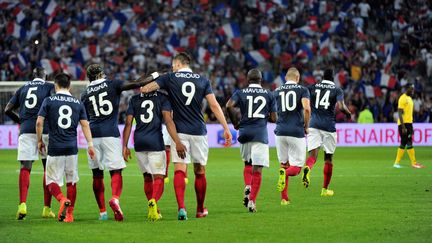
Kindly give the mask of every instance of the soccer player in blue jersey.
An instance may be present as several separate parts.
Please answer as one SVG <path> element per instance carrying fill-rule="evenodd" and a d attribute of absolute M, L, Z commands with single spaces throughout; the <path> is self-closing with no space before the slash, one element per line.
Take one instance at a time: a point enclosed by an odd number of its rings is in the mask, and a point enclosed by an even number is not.
<path fill-rule="evenodd" d="M 206 126 L 201 109 L 202 101 L 206 99 L 210 108 L 218 120 L 223 125 L 226 146 L 230 146 L 232 137 L 223 113 L 212 91 L 210 81 L 198 74 L 193 72 L 190 67 L 191 59 L 188 54 L 182 52 L 174 56 L 172 63 L 172 68 L 173 72 L 161 76 L 155 81 L 141 88 L 142 93 L 149 93 L 159 89 L 164 89 L 168 91 L 169 97 L 173 111 L 173 119 L 180 137 L 181 143 L 185 145 L 187 153 L 185 158 L 181 158 L 177 153 L 172 153 L 172 160 L 174 164 L 174 185 L 178 207 L 178 220 L 187 220 L 187 214 L 184 201 L 186 171 L 188 163 L 194 163 L 195 187 L 197 202 L 197 210 L 196 217 L 200 218 L 208 216 L 208 211 L 204 206 L 206 187 L 205 167 L 208 157 L 208 146 Z M 178 150 L 175 143 L 171 143 L 171 147 L 174 151 Z"/>
<path fill-rule="evenodd" d="M 98 160 L 93 160 L 89 158 L 88 163 L 93 175 L 93 191 L 100 211 L 99 220 L 108 220 L 105 204 L 103 173 L 104 169 L 108 169 L 111 176 L 111 181 L 112 197 L 108 202 L 113 211 L 114 215 L 116 221 L 122 221 L 124 217 L 119 202 L 122 190 L 122 169 L 126 167 L 125 163 L 122 156 L 122 145 L 120 139 L 120 133 L 118 127 L 118 116 L 120 96 L 122 91 L 140 87 L 157 77 L 156 73 L 148 79 L 140 79 L 136 82 L 125 83 L 124 81 L 106 79 L 106 76 L 101 65 L 95 64 L 87 66 L 87 73 L 90 83 L 80 98 L 86 109 L 94 142 L 94 146 Z"/>
<path fill-rule="evenodd" d="M 26 204 L 32 166 L 33 160 L 38 160 L 39 156 L 37 148 L 37 142 L 35 126 L 38 112 L 44 99 L 54 93 L 54 84 L 45 81 L 47 75 L 45 71 L 42 67 L 38 67 L 33 70 L 34 79 L 18 89 L 5 108 L 5 113 L 14 121 L 20 125 L 20 134 L 18 142 L 18 160 L 21 164 L 19 179 L 19 195 L 20 201 L 17 213 L 17 219 L 21 220 L 25 218 L 27 214 L 27 208 Z M 45 176 L 43 180 L 44 198 L 44 207 L 42 213 L 42 217 L 47 218 L 54 218 L 55 216 L 51 209 L 51 197 L 46 186 Z M 46 144 L 48 142 L 47 127 L 45 125 L 43 132 L 43 138 Z M 46 162 L 46 154 L 40 154 L 45 174 Z M 19 108 L 19 115 L 14 110 Z"/>
<path fill-rule="evenodd" d="M 333 196 L 334 192 L 328 188 L 332 175 L 332 169 L 333 167 L 332 160 L 336 147 L 335 109 L 337 104 L 343 113 L 351 117 L 351 113 L 345 104 L 344 99 L 344 95 L 342 89 L 337 87 L 333 81 L 333 69 L 325 69 L 323 79 L 321 82 L 309 87 L 311 97 L 312 115 L 310 125 L 309 133 L 307 137 L 309 156 L 306 162 L 306 166 L 303 171 L 302 180 L 305 187 L 307 188 L 310 183 L 310 173 L 316 161 L 320 147 L 323 147 L 324 153 L 324 178 L 323 187 L 321 192 L 321 196 Z"/>
<path fill-rule="evenodd" d="M 181 143 L 177 133 L 176 128 L 171 115 L 171 105 L 167 97 L 163 93 L 155 91 L 151 93 L 145 94 L 141 93 L 134 96 L 130 99 L 127 114 L 126 121 L 123 133 L 123 156 L 126 161 L 131 157 L 130 151 L 127 147 L 132 127 L 133 118 L 136 120 L 136 128 L 134 134 L 134 145 L 139 167 L 144 176 L 144 180 L 151 181 L 152 187 L 145 190 L 146 195 L 148 202 L 148 218 L 153 221 L 157 220 L 161 217 L 157 207 L 157 203 L 163 194 L 164 186 L 164 178 L 166 171 L 166 161 L 165 146 L 162 131 L 162 122 L 165 122 L 168 132 L 176 145 L 178 155 L 181 159 L 185 157 L 185 147 Z"/>
<path fill-rule="evenodd" d="M 311 114 L 309 90 L 305 87 L 298 84 L 300 79 L 300 72 L 295 68 L 289 68 L 286 74 L 286 83 L 282 85 L 275 90 L 274 95 L 276 100 L 278 117 L 275 130 L 276 138 L 276 146 L 278 159 L 282 166 L 279 171 L 278 190 L 281 191 L 281 205 L 285 205 L 289 204 L 288 190 L 289 176 L 295 176 L 299 174 L 305 163 L 306 155 L 306 143 L 305 136 L 308 132 L 309 123 Z"/>
<path fill-rule="evenodd" d="M 70 94 L 70 77 L 66 74 L 62 73 L 55 76 L 55 86 L 56 94 L 50 97 L 45 98 L 40 109 L 36 123 L 36 131 L 39 151 L 43 152 L 46 148 L 42 138 L 43 125 L 47 122 L 49 130 L 49 141 L 47 161 L 46 180 L 47 186 L 51 194 L 60 202 L 60 206 L 58 216 L 58 221 L 70 222 L 74 221 L 73 213 L 77 190 L 76 185 L 79 179 L 78 174 L 78 167 L 77 128 L 80 123 L 83 132 L 88 144 L 88 153 L 91 158 L 95 160 L 95 152 L 93 147 L 92 138 L 84 107 L 81 102 Z M 64 175 L 67 187 L 67 198 L 63 195 L 60 188 L 63 184 L 63 179 Z"/>
<path fill-rule="evenodd" d="M 275 101 L 272 93 L 268 90 L 261 88 L 262 74 L 258 69 L 251 69 L 247 74 L 247 78 L 249 86 L 234 93 L 226 105 L 229 116 L 235 128 L 239 130 L 240 153 L 245 165 L 244 172 L 245 193 L 243 202 L 244 206 L 248 207 L 249 212 L 256 212 L 256 199 L 259 192 L 262 178 L 262 167 L 269 167 L 269 150 L 268 143 L 267 120 L 271 122 L 276 122 L 277 115 Z M 239 106 L 241 114 L 241 120 L 237 121 L 234 108 Z"/>

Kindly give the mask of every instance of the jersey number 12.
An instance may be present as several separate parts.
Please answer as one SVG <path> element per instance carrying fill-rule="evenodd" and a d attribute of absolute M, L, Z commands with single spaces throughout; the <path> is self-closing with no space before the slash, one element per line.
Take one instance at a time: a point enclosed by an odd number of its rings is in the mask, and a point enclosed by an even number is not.
<path fill-rule="evenodd" d="M 248 101 L 248 118 L 265 118 L 265 115 L 260 113 L 264 108 L 266 104 L 266 99 L 262 96 L 256 96 L 255 98 L 252 96 L 246 96 L 246 97 Z M 259 105 L 255 111 L 253 113 L 253 104 L 258 104 L 259 102 Z"/>

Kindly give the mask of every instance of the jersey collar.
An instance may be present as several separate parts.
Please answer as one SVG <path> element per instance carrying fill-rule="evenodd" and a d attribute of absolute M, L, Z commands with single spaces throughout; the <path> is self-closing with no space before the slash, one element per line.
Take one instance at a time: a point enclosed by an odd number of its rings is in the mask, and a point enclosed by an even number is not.
<path fill-rule="evenodd" d="M 259 84 L 249 84 L 248 88 L 249 87 L 256 88 L 261 88 L 263 87 Z"/>
<path fill-rule="evenodd" d="M 40 78 L 36 78 L 32 80 L 35 81 L 44 82 L 46 81 Z"/>
<path fill-rule="evenodd" d="M 329 80 L 322 80 L 321 83 L 333 85 L 335 85 L 335 83 Z"/>
<path fill-rule="evenodd" d="M 104 78 L 101 79 L 98 79 L 90 82 L 90 84 L 88 86 L 98 85 L 99 84 L 107 80 Z"/>
<path fill-rule="evenodd" d="M 182 68 L 177 71 L 178 72 L 188 72 L 192 73 L 193 71 L 192 72 L 191 68 Z"/>
<path fill-rule="evenodd" d="M 295 81 L 287 80 L 285 84 L 297 84 Z"/>
<path fill-rule="evenodd" d="M 60 94 L 72 96 L 70 92 L 65 90 L 60 90 L 56 92 L 56 94 Z"/>

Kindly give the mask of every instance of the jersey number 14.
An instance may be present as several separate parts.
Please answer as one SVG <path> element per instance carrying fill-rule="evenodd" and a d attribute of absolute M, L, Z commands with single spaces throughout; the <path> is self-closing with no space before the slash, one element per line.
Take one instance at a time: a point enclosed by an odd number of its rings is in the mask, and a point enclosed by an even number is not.
<path fill-rule="evenodd" d="M 315 105 L 316 110 L 317 108 L 318 110 L 321 105 L 326 111 L 330 105 L 329 98 L 330 94 L 330 90 L 326 90 L 323 95 L 324 96 L 320 97 L 321 95 L 321 90 L 317 89 L 315 91 L 316 94 Z"/>

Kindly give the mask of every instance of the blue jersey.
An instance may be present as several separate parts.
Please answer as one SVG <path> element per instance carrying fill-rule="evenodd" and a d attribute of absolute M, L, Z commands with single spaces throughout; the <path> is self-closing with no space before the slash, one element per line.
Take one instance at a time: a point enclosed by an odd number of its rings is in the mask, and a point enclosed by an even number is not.
<path fill-rule="evenodd" d="M 87 120 L 85 109 L 81 102 L 76 98 L 72 96 L 67 92 L 58 92 L 58 93 L 44 100 L 38 115 L 45 118 L 45 123 L 48 123 L 49 131 L 49 138 L 48 155 L 53 156 L 60 156 L 75 155 L 78 153 L 77 142 L 77 129 L 80 120 Z"/>
<path fill-rule="evenodd" d="M 46 82 L 42 79 L 37 78 L 32 81 L 28 82 L 23 86 L 17 90 L 13 97 L 10 99 L 9 103 L 13 104 L 14 109 L 19 107 L 20 129 L 20 134 L 27 133 L 36 133 L 35 127 L 36 123 L 37 116 L 41 106 L 44 99 L 54 93 L 54 84 Z M 47 127 L 48 126 L 44 126 L 44 133 L 48 132 Z"/>
<path fill-rule="evenodd" d="M 130 99 L 128 108 L 127 115 L 132 115 L 136 121 L 136 126 L 134 136 L 134 145 L 136 151 L 164 151 L 165 149 L 162 132 L 162 128 L 163 118 L 162 111 L 167 111 L 171 112 L 171 106 L 167 97 L 163 94 L 159 92 L 154 92 L 147 94 L 141 94 L 135 95 Z"/>
<path fill-rule="evenodd" d="M 263 89 L 259 84 L 251 84 L 249 87 L 239 90 L 232 95 L 231 100 L 235 102 L 236 107 L 239 107 L 242 115 L 239 126 L 239 134 L 238 141 L 243 144 L 249 142 L 259 142 L 267 144 L 268 143 L 267 120 L 269 116 L 269 113 L 276 111 L 275 102 L 273 95 L 270 91 Z"/>
<path fill-rule="evenodd" d="M 82 95 L 81 99 L 86 109 L 89 120 L 91 131 L 93 137 L 119 137 L 120 135 L 118 127 L 118 114 L 121 91 L 124 81 L 100 79 L 91 82 Z"/>
<path fill-rule="evenodd" d="M 344 100 L 344 95 L 342 89 L 336 87 L 333 81 L 324 80 L 319 83 L 311 86 L 310 85 L 309 89 L 311 97 L 312 116 L 311 117 L 310 127 L 330 132 L 336 132 L 335 123 L 335 107 L 337 102 Z"/>
<path fill-rule="evenodd" d="M 310 99 L 310 95 L 308 89 L 291 81 L 289 81 L 284 84 L 275 90 L 274 95 L 276 100 L 278 117 L 276 124 L 275 134 L 278 136 L 290 136 L 300 138 L 304 138 L 304 118 L 302 100 L 304 98 Z"/>
<path fill-rule="evenodd" d="M 167 90 L 173 111 L 173 118 L 178 132 L 191 135 L 207 135 L 206 125 L 203 117 L 201 104 L 206 95 L 213 93 L 210 82 L 207 78 L 202 77 L 198 74 L 194 73 L 189 69 L 183 69 L 178 72 L 165 74 L 159 77 L 156 81 L 160 88 Z"/>

